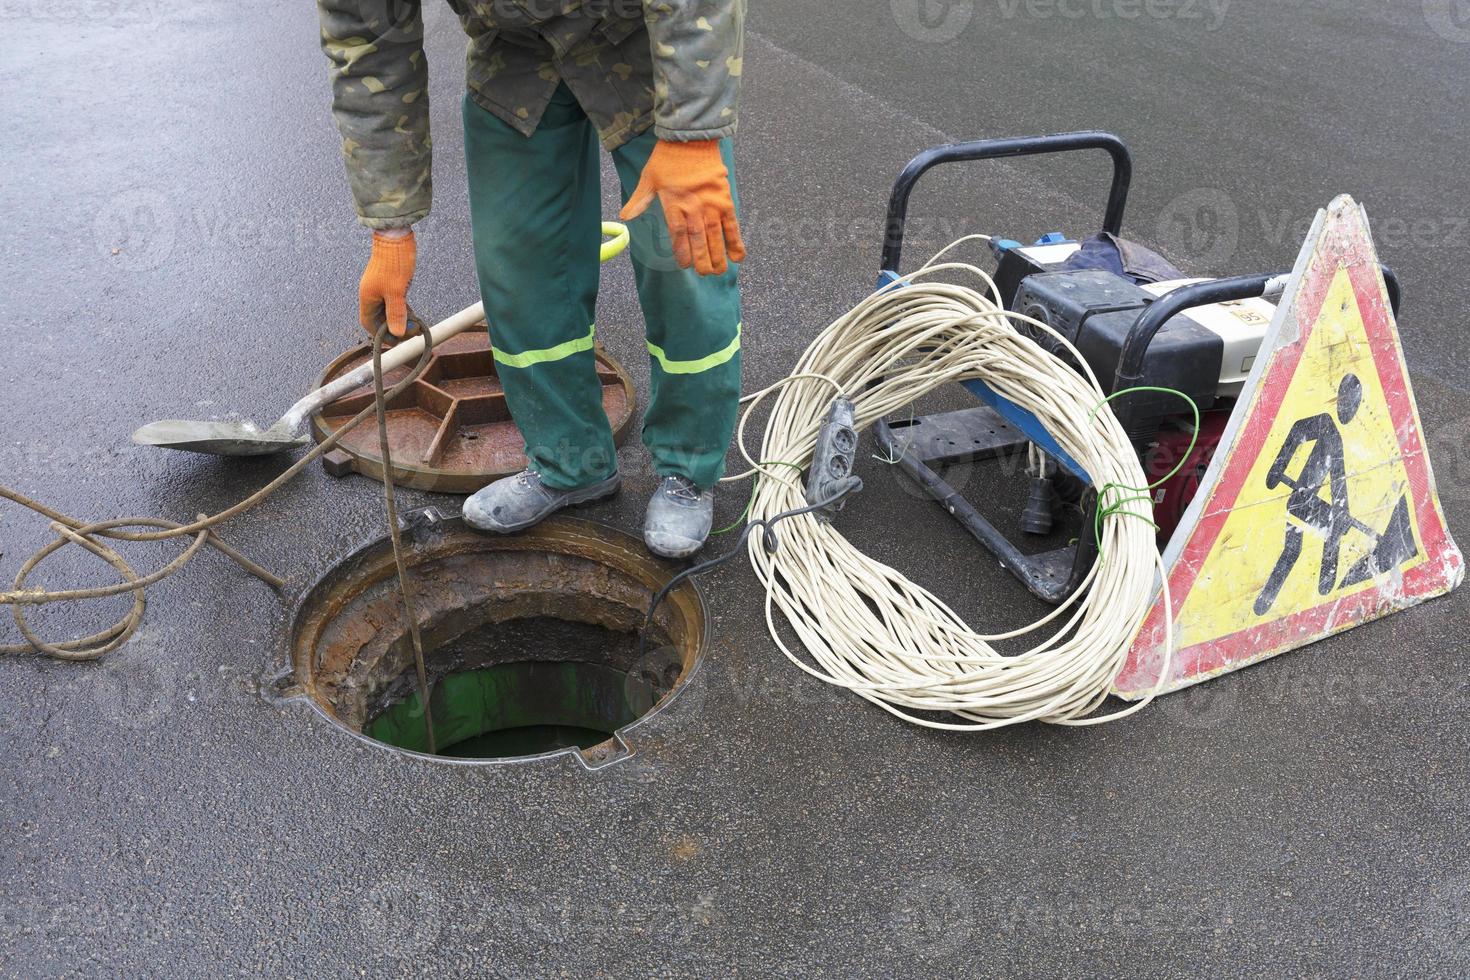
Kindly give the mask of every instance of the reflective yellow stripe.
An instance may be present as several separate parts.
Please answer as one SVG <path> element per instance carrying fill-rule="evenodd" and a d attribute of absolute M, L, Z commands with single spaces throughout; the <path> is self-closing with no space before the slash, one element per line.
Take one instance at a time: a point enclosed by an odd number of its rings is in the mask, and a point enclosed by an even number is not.
<path fill-rule="evenodd" d="M 493 358 L 497 363 L 516 368 L 526 368 L 536 364 L 556 361 L 584 351 L 591 351 L 594 347 L 595 325 L 589 326 L 589 333 L 584 337 L 565 342 L 548 348 L 531 350 L 516 354 L 507 353 L 492 345 Z"/>
<path fill-rule="evenodd" d="M 713 354 L 694 360 L 673 360 L 667 357 L 663 349 L 651 342 L 647 344 L 649 351 L 667 374 L 691 374 L 703 372 L 728 362 L 740 349 L 741 324 L 737 323 L 735 338 L 723 349 Z"/>

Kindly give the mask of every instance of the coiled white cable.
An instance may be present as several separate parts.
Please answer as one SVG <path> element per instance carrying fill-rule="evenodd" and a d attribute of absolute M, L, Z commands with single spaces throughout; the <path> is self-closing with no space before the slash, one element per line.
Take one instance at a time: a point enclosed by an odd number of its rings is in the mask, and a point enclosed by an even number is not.
<path fill-rule="evenodd" d="M 901 283 L 869 296 L 818 334 L 788 378 L 747 398 L 738 433 L 740 448 L 757 479 L 748 519 L 764 519 L 806 504 L 801 476 L 782 464 L 808 465 L 824 415 L 838 393 L 853 400 L 860 430 L 937 388 L 976 377 L 1035 416 L 1091 477 L 1101 499 L 1100 556 L 1079 590 L 1049 614 L 1026 626 L 1001 634 L 977 634 L 941 600 L 894 569 L 861 553 L 831 524 L 805 513 L 783 523 L 778 550 L 766 551 L 758 534 L 748 539 L 749 560 L 766 589 L 766 619 L 772 638 L 793 663 L 814 677 L 851 691 L 901 718 L 932 729 L 985 730 L 1032 720 L 1069 725 L 1091 725 L 1121 718 L 1145 707 L 1155 694 L 1109 715 L 1092 714 L 1102 705 L 1150 606 L 1156 581 L 1162 581 L 1166 625 L 1172 612 L 1139 459 L 1094 376 L 1079 374 L 1015 329 L 1017 320 L 1050 333 L 1068 349 L 1072 346 L 1047 325 L 999 307 L 991 277 L 973 265 L 938 260 L 958 244 L 987 236 L 969 236 L 950 245 Z M 747 452 L 743 433 L 751 412 L 773 392 L 777 395 L 758 458 Z M 1005 655 L 991 645 L 1040 631 L 1048 635 L 1023 651 Z M 773 616 L 779 609 L 811 660 L 789 649 Z M 935 279 L 945 273 L 979 277 L 984 291 Z M 1159 681 L 1169 676 L 1166 658 Z M 914 711 L 942 713 L 938 719 Z"/>

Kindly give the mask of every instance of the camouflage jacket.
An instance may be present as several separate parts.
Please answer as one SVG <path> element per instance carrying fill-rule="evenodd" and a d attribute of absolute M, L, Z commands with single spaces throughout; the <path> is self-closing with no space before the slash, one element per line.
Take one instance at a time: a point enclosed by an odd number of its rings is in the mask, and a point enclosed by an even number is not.
<path fill-rule="evenodd" d="M 556 86 L 564 80 L 597 128 L 605 147 L 613 149 L 652 126 L 659 138 L 680 141 L 722 138 L 734 132 L 741 70 L 745 0 L 448 0 L 469 36 L 466 87 L 476 103 L 528 136 L 533 133 Z M 342 138 L 346 167 L 362 224 L 374 228 L 405 226 L 427 215 L 431 201 L 431 148 L 421 0 L 318 0 L 323 48 L 331 63 L 335 116 Z"/>

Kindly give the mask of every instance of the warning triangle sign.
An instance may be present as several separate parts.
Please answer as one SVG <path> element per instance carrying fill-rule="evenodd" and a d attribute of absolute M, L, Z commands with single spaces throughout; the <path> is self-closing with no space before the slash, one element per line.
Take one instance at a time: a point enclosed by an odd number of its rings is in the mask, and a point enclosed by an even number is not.
<path fill-rule="evenodd" d="M 1137 699 L 1153 691 L 1167 662 L 1164 691 L 1184 687 L 1417 604 L 1454 588 L 1463 579 L 1463 560 L 1445 525 L 1388 297 L 1362 208 L 1343 195 L 1317 216 L 1234 412 L 1201 485 L 1165 552 L 1173 635 L 1172 657 L 1166 657 L 1166 606 L 1160 589 L 1113 688 L 1120 696 Z"/>

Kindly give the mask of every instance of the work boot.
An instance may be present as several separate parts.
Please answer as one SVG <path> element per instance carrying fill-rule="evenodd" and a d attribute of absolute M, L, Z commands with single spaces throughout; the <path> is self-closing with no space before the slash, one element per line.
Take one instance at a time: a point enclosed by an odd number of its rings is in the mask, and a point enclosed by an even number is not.
<path fill-rule="evenodd" d="M 607 479 L 587 486 L 566 490 L 560 490 L 546 486 L 535 471 L 528 469 L 514 475 L 503 478 L 484 487 L 466 500 L 462 509 L 463 519 L 478 530 L 509 534 L 529 528 L 563 507 L 599 500 L 618 492 L 621 484 L 620 475 L 616 472 Z"/>
<path fill-rule="evenodd" d="M 645 544 L 654 554 L 667 558 L 682 558 L 693 554 L 702 547 L 712 527 L 714 489 L 699 491 L 692 482 L 683 476 L 671 475 L 662 478 L 647 507 L 644 531 Z"/>

